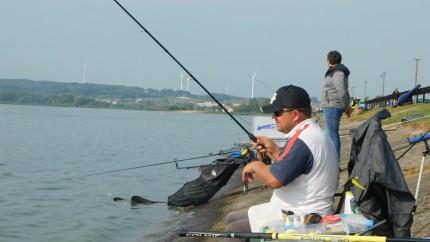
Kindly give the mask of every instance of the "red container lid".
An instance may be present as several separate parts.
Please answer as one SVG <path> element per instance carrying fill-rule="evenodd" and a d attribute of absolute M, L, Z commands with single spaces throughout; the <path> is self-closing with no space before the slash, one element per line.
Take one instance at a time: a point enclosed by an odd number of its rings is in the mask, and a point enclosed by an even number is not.
<path fill-rule="evenodd" d="M 323 217 L 323 221 L 327 223 L 335 223 L 340 221 L 341 219 L 342 218 L 338 215 L 326 215 L 324 216 Z"/>

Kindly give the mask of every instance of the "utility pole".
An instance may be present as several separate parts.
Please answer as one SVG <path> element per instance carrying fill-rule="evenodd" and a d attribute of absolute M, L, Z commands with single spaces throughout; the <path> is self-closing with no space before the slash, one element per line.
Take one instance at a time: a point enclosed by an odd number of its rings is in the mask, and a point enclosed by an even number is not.
<path fill-rule="evenodd" d="M 364 81 L 365 86 L 364 87 L 364 96 L 363 100 L 367 99 L 366 98 L 367 89 L 367 85 L 368 81 Z"/>
<path fill-rule="evenodd" d="M 379 74 L 379 77 L 382 77 L 383 84 L 382 87 L 382 97 L 384 97 L 384 93 L 385 83 L 385 75 L 388 73 L 384 72 L 381 72 L 383 73 Z"/>
<path fill-rule="evenodd" d="M 415 84 L 414 87 L 417 86 L 418 72 L 418 64 L 420 60 L 419 58 L 415 58 L 416 64 L 415 80 Z"/>
<path fill-rule="evenodd" d="M 415 58 L 416 64 L 415 80 L 415 84 L 414 87 L 418 86 L 417 85 L 418 73 L 418 64 L 420 60 L 419 58 Z M 415 103 L 418 103 L 418 95 L 419 94 L 415 95 Z"/>

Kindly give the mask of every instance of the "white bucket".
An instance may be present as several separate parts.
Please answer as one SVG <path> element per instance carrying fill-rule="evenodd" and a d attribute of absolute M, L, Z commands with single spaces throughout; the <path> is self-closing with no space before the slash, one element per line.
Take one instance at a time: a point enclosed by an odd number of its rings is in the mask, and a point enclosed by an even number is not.
<path fill-rule="evenodd" d="M 253 206 L 249 208 L 248 213 L 250 223 L 252 232 L 266 232 L 262 229 L 268 227 L 272 229 L 279 233 L 282 233 L 284 229 L 283 226 L 284 225 L 282 213 L 281 208 L 278 204 L 269 202 L 262 204 Z"/>

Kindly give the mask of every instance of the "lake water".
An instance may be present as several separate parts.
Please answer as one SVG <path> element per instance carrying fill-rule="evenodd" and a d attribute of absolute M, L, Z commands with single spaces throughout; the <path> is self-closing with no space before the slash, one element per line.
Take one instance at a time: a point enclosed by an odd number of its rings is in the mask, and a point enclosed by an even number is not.
<path fill-rule="evenodd" d="M 132 207 L 126 202 L 113 202 L 113 196 L 129 199 L 135 194 L 156 201 L 167 201 L 167 197 L 177 191 L 185 182 L 195 179 L 200 174 L 197 169 L 176 169 L 175 163 L 72 179 L 68 178 L 109 171 L 202 156 L 231 148 L 234 144 L 247 140 L 246 134 L 225 114 L 208 114 L 72 108 L 7 105 L 0 105 L 0 241 L 64 241 L 144 241 L 163 240 L 164 231 L 180 226 L 182 220 L 193 219 L 188 213 L 169 208 L 161 203 Z M 180 165 L 187 166 L 209 163 L 217 157 L 203 159 L 180 162 Z M 247 129 L 251 130 L 249 117 L 243 117 L 241 122 Z"/>

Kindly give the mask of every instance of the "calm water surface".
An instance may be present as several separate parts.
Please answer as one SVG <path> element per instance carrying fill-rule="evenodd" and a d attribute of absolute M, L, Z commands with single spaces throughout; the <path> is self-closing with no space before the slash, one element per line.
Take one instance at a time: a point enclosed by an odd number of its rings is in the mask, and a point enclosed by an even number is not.
<path fill-rule="evenodd" d="M 113 195 L 129 199 L 133 194 L 157 201 L 164 201 L 186 182 L 195 179 L 200 173 L 195 169 L 188 169 L 177 170 L 174 164 L 163 165 L 72 179 L 68 178 L 114 170 L 170 161 L 177 159 L 191 158 L 219 152 L 247 139 L 246 135 L 226 114 L 214 115 L 208 114 L 69 108 L 4 105 L 0 106 L 0 241 L 140 241 L 163 240 L 163 231 L 180 226 L 182 220 L 193 219 L 190 214 L 173 209 L 168 209 L 165 204 L 144 205 L 133 208 L 126 202 L 112 202 Z M 187 166 L 210 163 L 216 157 L 182 162 L 181 165 Z M 250 125 L 244 122 L 244 126 L 250 130 Z"/>

